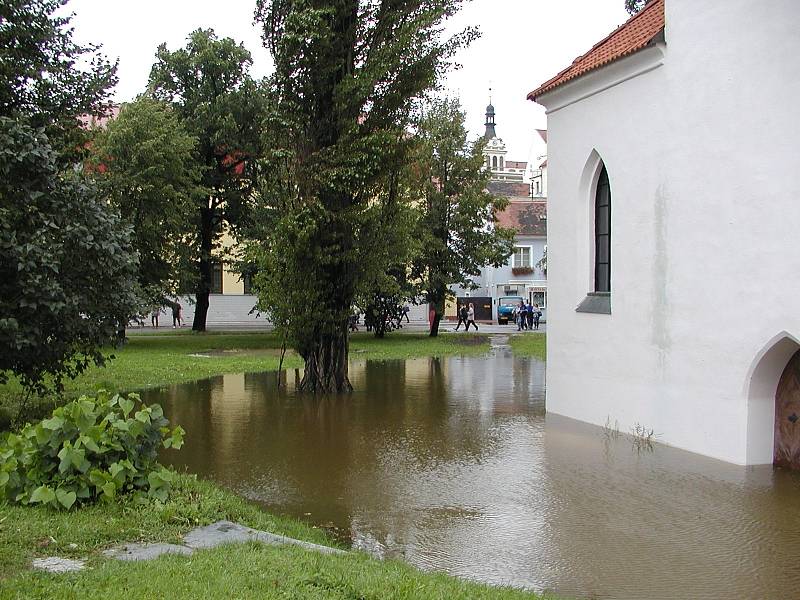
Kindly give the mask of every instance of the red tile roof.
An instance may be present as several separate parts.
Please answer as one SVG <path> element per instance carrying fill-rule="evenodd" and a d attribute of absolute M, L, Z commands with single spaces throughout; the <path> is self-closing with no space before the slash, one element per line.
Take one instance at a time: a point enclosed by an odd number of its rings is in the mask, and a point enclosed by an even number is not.
<path fill-rule="evenodd" d="M 547 130 L 540 129 L 536 129 L 536 130 L 544 142 L 547 143 Z"/>
<path fill-rule="evenodd" d="M 632 17 L 608 36 L 596 44 L 585 54 L 576 58 L 570 66 L 527 95 L 527 99 L 536 101 L 538 97 L 578 77 L 645 48 L 663 29 L 665 24 L 664 7 L 664 0 L 650 0 L 641 11 Z"/>
<path fill-rule="evenodd" d="M 517 169 L 526 169 L 527 165 L 527 162 L 519 161 L 515 161 L 507 160 L 504 164 L 506 169 L 512 168 Z"/>
<path fill-rule="evenodd" d="M 522 182 L 500 181 L 489 181 L 487 185 L 487 190 L 495 196 L 502 196 L 511 199 L 526 199 L 530 198 L 531 192 L 529 184 Z"/>
<path fill-rule="evenodd" d="M 547 205 L 545 201 L 527 200 L 511 200 L 504 211 L 496 215 L 498 225 L 516 230 L 518 235 L 547 236 L 547 223 L 546 219 L 547 211 Z"/>

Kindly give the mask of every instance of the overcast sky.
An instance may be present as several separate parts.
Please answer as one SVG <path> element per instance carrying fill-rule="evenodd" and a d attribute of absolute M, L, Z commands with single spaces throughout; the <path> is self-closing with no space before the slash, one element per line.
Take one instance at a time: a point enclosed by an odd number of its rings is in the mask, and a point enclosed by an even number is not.
<path fill-rule="evenodd" d="M 567 66 L 577 57 L 627 19 L 623 0 L 473 0 L 448 26 L 453 32 L 469 25 L 478 25 L 483 36 L 457 57 L 463 68 L 450 74 L 446 83 L 450 93 L 458 96 L 467 114 L 468 126 L 476 136 L 482 132 L 490 82 L 493 89 L 493 103 L 496 109 L 497 133 L 507 144 L 511 160 L 533 160 L 544 151 L 534 129 L 547 127 L 544 109 L 525 98 L 529 92 Z M 144 89 L 158 44 L 165 42 L 171 50 L 184 46 L 187 34 L 200 27 L 214 29 L 220 37 L 228 36 L 244 43 L 254 57 L 253 75 L 267 75 L 272 69 L 271 57 L 262 46 L 258 29 L 252 23 L 255 0 L 137 0 L 71 0 L 66 7 L 77 14 L 73 22 L 78 41 L 101 43 L 106 55 L 119 61 L 119 84 L 116 91 L 117 101 L 130 100 Z"/>

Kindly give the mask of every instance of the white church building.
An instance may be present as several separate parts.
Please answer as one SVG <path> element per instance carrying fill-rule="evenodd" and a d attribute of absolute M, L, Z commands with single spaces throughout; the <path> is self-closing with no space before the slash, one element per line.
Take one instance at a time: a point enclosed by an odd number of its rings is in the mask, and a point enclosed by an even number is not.
<path fill-rule="evenodd" d="M 657 441 L 744 466 L 769 463 L 800 468 L 800 0 L 651 0 L 643 10 L 527 96 L 548 110 L 548 268 L 547 410 L 598 425 L 617 422 L 624 432 L 638 425 L 654 430 Z"/>

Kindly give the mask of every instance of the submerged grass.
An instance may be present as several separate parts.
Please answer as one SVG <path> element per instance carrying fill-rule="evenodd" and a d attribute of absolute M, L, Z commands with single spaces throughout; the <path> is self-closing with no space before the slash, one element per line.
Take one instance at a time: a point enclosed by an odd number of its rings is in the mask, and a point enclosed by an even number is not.
<path fill-rule="evenodd" d="M 187 330 L 167 331 L 163 334 L 132 334 L 124 348 L 110 352 L 115 358 L 104 367 L 92 367 L 76 379 L 66 381 L 64 397 L 68 399 L 84 393 L 92 393 L 101 388 L 112 392 L 127 391 L 190 381 L 228 373 L 254 372 L 276 370 L 280 359 L 281 337 L 271 332 L 193 334 Z M 477 355 L 488 351 L 488 337 L 475 335 L 443 336 L 431 338 L 424 334 L 392 334 L 380 340 L 367 333 L 358 333 L 351 336 L 350 347 L 353 358 L 379 360 L 463 354 Z M 53 397 L 32 399 L 28 406 L 23 406 L 23 391 L 18 382 L 12 379 L 8 384 L 0 386 L 0 430 L 5 429 L 23 413 L 29 418 L 41 418 L 61 400 Z M 282 366 L 288 369 L 302 367 L 302 360 L 292 352 L 288 350 Z"/>
<path fill-rule="evenodd" d="M 147 504 L 120 503 L 100 504 L 67 513 L 41 507 L 14 507 L 0 504 L 0 598 L 192 598 L 409 598 L 536 598 L 528 593 L 470 583 L 440 574 L 426 574 L 399 562 L 374 560 L 359 552 L 333 557 L 294 547 L 269 547 L 257 544 L 232 545 L 199 552 L 190 557 L 167 556 L 152 562 L 120 562 L 104 558 L 99 552 L 108 547 L 125 542 L 180 542 L 182 533 L 223 518 L 295 538 L 330 545 L 330 540 L 321 532 L 298 521 L 274 517 L 219 487 L 181 474 L 167 503 L 152 502 Z M 53 575 L 29 570 L 31 559 L 46 556 L 88 558 L 88 569 L 80 573 Z"/>

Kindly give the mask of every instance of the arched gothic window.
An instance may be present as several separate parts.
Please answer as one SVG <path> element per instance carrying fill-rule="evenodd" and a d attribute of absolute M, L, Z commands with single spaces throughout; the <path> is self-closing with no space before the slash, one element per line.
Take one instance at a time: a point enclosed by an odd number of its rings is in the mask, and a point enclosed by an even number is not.
<path fill-rule="evenodd" d="M 492 159 L 492 167 L 493 169 L 497 169 L 497 156 L 493 156 Z"/>
<path fill-rule="evenodd" d="M 595 280 L 595 292 L 611 292 L 611 194 L 608 176 L 605 166 L 603 165 L 598 181 L 595 197 L 595 262 L 594 266 Z"/>
<path fill-rule="evenodd" d="M 504 158 L 501 156 L 499 159 L 499 168 L 500 170 L 504 170 Z"/>

